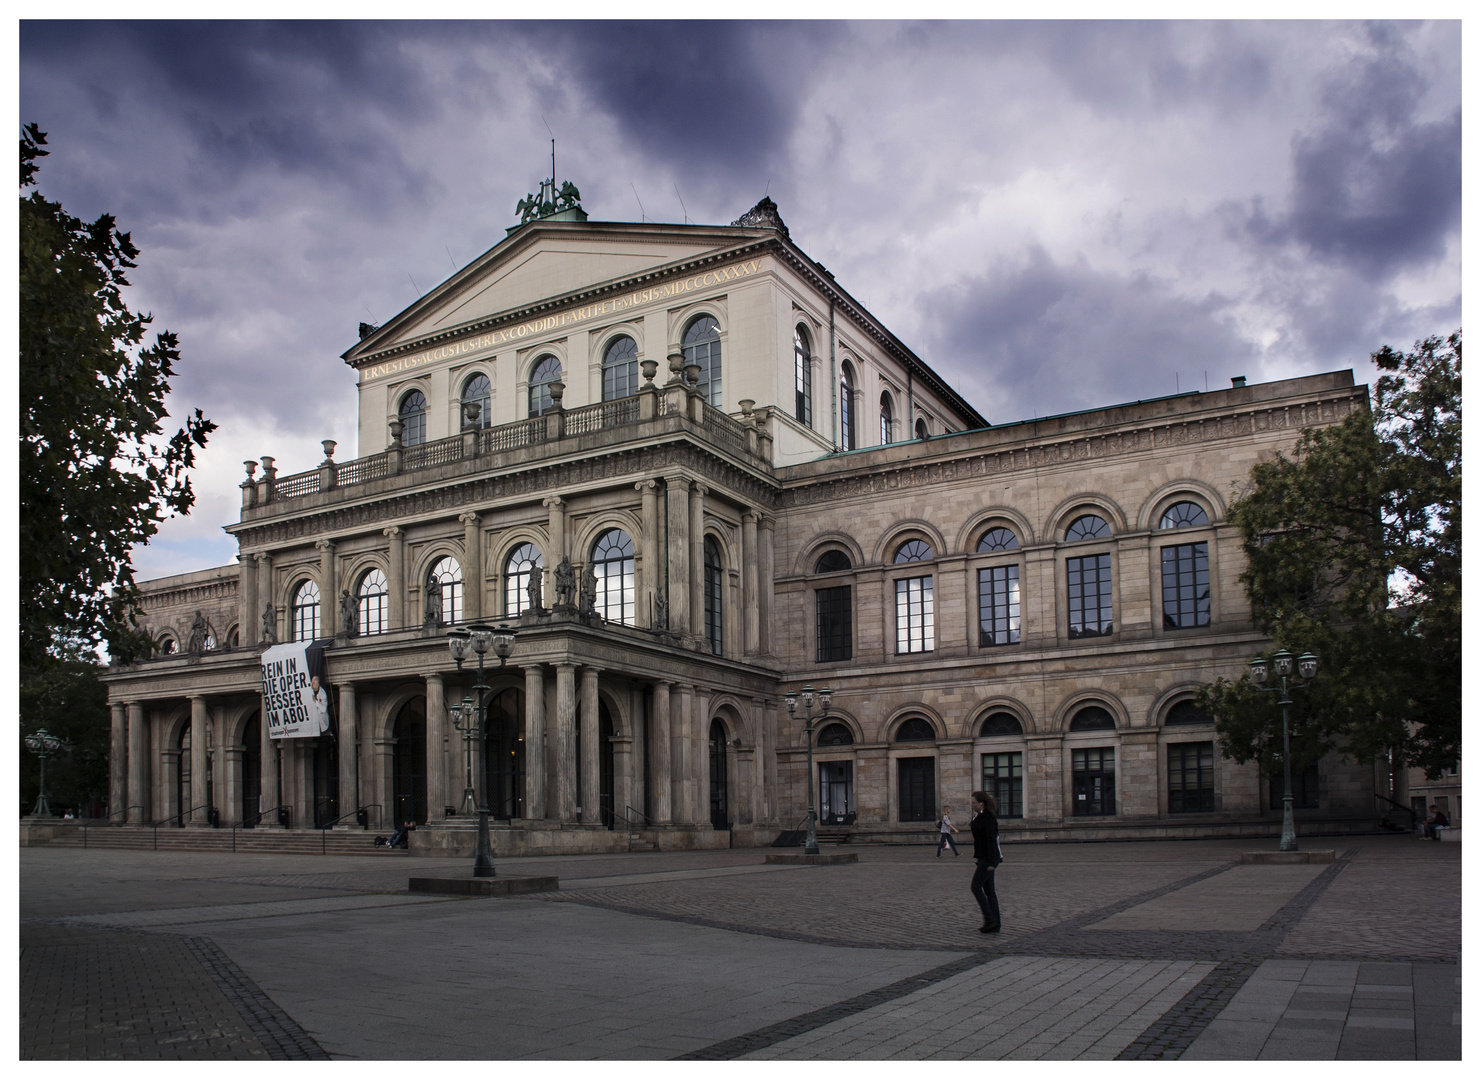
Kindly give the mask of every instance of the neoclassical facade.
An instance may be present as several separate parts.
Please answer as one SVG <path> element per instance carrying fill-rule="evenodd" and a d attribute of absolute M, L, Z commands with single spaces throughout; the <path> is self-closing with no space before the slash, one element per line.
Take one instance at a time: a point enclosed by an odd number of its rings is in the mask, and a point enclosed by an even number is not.
<path fill-rule="evenodd" d="M 517 630 L 513 655 L 490 668 L 485 758 L 497 853 L 626 850 L 630 834 L 659 847 L 766 844 L 807 814 L 807 732 L 784 696 L 809 684 L 834 690 L 830 714 L 813 724 L 814 782 L 822 826 L 864 840 L 913 840 L 984 785 L 997 793 L 1006 830 L 1036 839 L 1259 834 L 1278 827 L 1280 790 L 1219 754 L 1212 725 L 1189 701 L 1202 682 L 1238 674 L 1260 646 L 1240 584 L 1241 547 L 1225 516 L 1232 490 L 1255 462 L 1293 445 L 1302 427 L 1333 423 L 1367 402 L 1351 371 L 1173 397 L 994 427 L 792 242 L 775 206 L 766 200 L 728 227 L 589 222 L 577 207 L 534 218 L 383 327 L 364 326 L 343 359 L 359 380 L 359 458 L 337 462 L 332 441 L 317 468 L 279 476 L 273 457 L 245 463 L 237 564 L 145 583 L 146 623 L 159 646 L 154 658 L 112 670 L 112 807 L 136 822 L 356 829 L 415 818 L 420 849 L 469 854 L 474 836 L 463 792 L 477 763 L 448 709 L 474 694 L 475 673 L 454 667 L 445 634 L 480 620 Z M 268 740 L 261 724 L 259 654 L 268 642 L 322 640 L 337 707 L 336 730 L 319 738 Z M 1373 824 L 1373 772 L 1330 759 L 1299 779 L 1298 804 L 1306 828 L 1353 829 Z"/>

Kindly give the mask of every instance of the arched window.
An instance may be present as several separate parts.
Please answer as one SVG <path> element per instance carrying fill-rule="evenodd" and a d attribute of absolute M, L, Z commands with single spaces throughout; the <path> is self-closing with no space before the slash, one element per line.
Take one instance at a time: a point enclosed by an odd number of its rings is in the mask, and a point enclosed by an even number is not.
<path fill-rule="evenodd" d="M 167 634 L 160 637 L 157 644 L 157 650 L 160 655 L 169 655 L 174 654 L 177 650 L 177 641 L 171 636 Z"/>
<path fill-rule="evenodd" d="M 553 407 L 553 400 L 549 386 L 561 378 L 561 363 L 555 356 L 545 355 L 537 359 L 532 369 L 529 384 L 529 408 L 528 415 L 532 417 L 542 415 Z"/>
<path fill-rule="evenodd" d="M 815 569 L 815 573 L 822 574 L 843 571 L 852 569 L 851 560 L 846 552 L 836 549 L 832 549 L 822 553 L 819 557 Z"/>
<path fill-rule="evenodd" d="M 1017 718 L 1009 713 L 1000 711 L 989 714 L 982 722 L 979 732 L 979 737 L 1012 736 L 1021 736 L 1023 733 L 1021 724 Z"/>
<path fill-rule="evenodd" d="M 930 560 L 934 558 L 933 550 L 927 542 L 919 539 L 911 539 L 902 544 L 897 550 L 894 560 L 896 564 Z"/>
<path fill-rule="evenodd" d="M 487 375 L 479 373 L 471 377 L 465 382 L 461 397 L 462 413 L 460 421 L 462 428 L 486 428 L 491 426 L 491 385 Z M 474 411 L 476 405 L 476 417 L 470 417 L 469 413 Z"/>
<path fill-rule="evenodd" d="M 451 556 L 445 556 L 434 564 L 429 571 L 426 584 L 427 602 L 427 616 L 433 619 L 436 625 L 449 625 L 457 623 L 462 617 L 462 591 L 461 568 L 457 559 Z"/>
<path fill-rule="evenodd" d="M 1019 549 L 1018 537 L 1009 529 L 1004 527 L 996 527 L 989 530 L 982 535 L 977 546 L 977 553 L 986 553 Z"/>
<path fill-rule="evenodd" d="M 718 544 L 713 537 L 706 536 L 703 547 L 704 600 L 705 632 L 712 651 L 716 655 L 723 655 L 723 595 L 724 573 Z"/>
<path fill-rule="evenodd" d="M 927 422 L 925 418 L 918 418 L 915 423 L 915 437 L 919 440 L 925 440 L 930 437 Z"/>
<path fill-rule="evenodd" d="M 794 371 L 795 393 L 795 416 L 798 421 L 812 427 L 812 355 L 809 335 L 804 327 L 799 324 L 794 329 Z"/>
<path fill-rule="evenodd" d="M 839 401 L 840 413 L 840 443 L 843 450 L 856 450 L 854 414 L 854 390 L 855 380 L 852 366 L 848 361 L 844 361 L 841 368 Z"/>
<path fill-rule="evenodd" d="M 892 440 L 894 413 L 892 398 L 888 392 L 882 392 L 880 402 L 880 445 L 888 445 Z"/>
<path fill-rule="evenodd" d="M 419 390 L 413 390 L 402 399 L 397 415 L 403 425 L 402 444 L 406 446 L 420 445 L 426 441 L 426 424 L 427 402 L 423 393 Z"/>
<path fill-rule="evenodd" d="M 1075 713 L 1069 726 L 1069 731 L 1074 732 L 1104 730 L 1115 730 L 1116 726 L 1113 715 L 1104 707 L 1093 705 L 1082 708 Z"/>
<path fill-rule="evenodd" d="M 1213 718 L 1197 706 L 1195 700 L 1187 699 L 1175 703 L 1168 709 L 1164 722 L 1165 726 L 1188 725 L 1205 725 L 1214 723 Z"/>
<path fill-rule="evenodd" d="M 637 349 L 636 343 L 631 337 L 624 335 L 616 338 L 607 346 L 602 358 L 602 401 L 615 400 L 636 394 L 639 387 Z"/>
<path fill-rule="evenodd" d="M 239 647 L 240 641 L 240 632 L 238 627 L 234 626 L 228 631 L 226 642 L 226 648 L 231 649 Z"/>
<path fill-rule="evenodd" d="M 1159 528 L 1164 530 L 1203 526 L 1210 524 L 1207 515 L 1203 508 L 1197 504 L 1189 501 L 1183 501 L 1174 504 L 1165 511 L 1160 520 Z"/>
<path fill-rule="evenodd" d="M 821 729 L 816 742 L 819 747 L 834 746 L 846 746 L 853 745 L 855 741 L 851 732 L 846 725 L 839 723 L 831 723 Z"/>
<path fill-rule="evenodd" d="M 601 535 L 592 547 L 591 564 L 596 580 L 595 611 L 608 621 L 630 625 L 634 623 L 636 599 L 634 545 L 629 535 L 619 529 L 611 529 Z"/>
<path fill-rule="evenodd" d="M 704 392 L 708 403 L 715 407 L 722 407 L 722 376 L 720 332 L 718 323 L 712 316 L 703 315 L 690 322 L 682 337 L 684 364 L 698 363 L 700 370 L 697 387 Z"/>
<path fill-rule="evenodd" d="M 1087 514 L 1074 519 L 1066 529 L 1064 538 L 1066 542 L 1075 542 L 1084 540 L 1105 538 L 1111 535 L 1111 528 L 1104 519 L 1094 514 Z"/>
<path fill-rule="evenodd" d="M 904 721 L 896 731 L 895 742 L 935 741 L 936 737 L 935 730 L 928 721 L 920 717 L 911 717 Z"/>
<path fill-rule="evenodd" d="M 363 574 L 356 589 L 358 632 L 362 636 L 384 633 L 388 628 L 388 588 L 386 576 L 378 567 Z"/>
<path fill-rule="evenodd" d="M 311 641 L 319 636 L 320 626 L 320 610 L 321 602 L 320 591 L 316 583 L 310 579 L 302 582 L 294 592 L 291 607 L 292 641 Z"/>
<path fill-rule="evenodd" d="M 509 556 L 505 563 L 504 578 L 505 617 L 515 617 L 532 608 L 529 590 L 533 575 L 543 570 L 543 553 L 533 543 L 525 543 L 518 546 Z"/>

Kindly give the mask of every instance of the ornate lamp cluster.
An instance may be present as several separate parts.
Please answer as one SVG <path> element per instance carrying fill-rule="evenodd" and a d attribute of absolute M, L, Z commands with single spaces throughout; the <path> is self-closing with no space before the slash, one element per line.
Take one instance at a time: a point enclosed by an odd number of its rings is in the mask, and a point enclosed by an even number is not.
<path fill-rule="evenodd" d="M 33 817 L 49 817 L 52 813 L 46 793 L 45 774 L 45 763 L 48 757 L 54 756 L 61 750 L 63 743 L 61 739 L 42 728 L 24 738 L 24 743 L 28 750 L 38 757 L 40 769 L 40 784 L 38 797 L 32 812 Z"/>
<path fill-rule="evenodd" d="M 807 752 L 808 792 L 808 811 L 805 853 L 811 855 L 819 854 L 816 832 L 816 822 L 812 750 L 814 729 L 813 707 L 816 703 L 822 705 L 817 720 L 821 721 L 828 715 L 833 691 L 827 688 L 816 690 L 809 684 L 799 692 L 793 691 L 785 695 L 788 711 L 795 718 L 799 703 L 804 711 Z"/>
<path fill-rule="evenodd" d="M 1293 657 L 1289 650 L 1281 649 L 1272 658 L 1275 673 L 1281 682 L 1279 686 L 1264 687 L 1270 672 L 1270 662 L 1262 655 L 1250 661 L 1250 676 L 1256 684 L 1257 692 L 1280 693 L 1278 701 L 1282 710 L 1284 788 L 1282 832 L 1279 849 L 1284 852 L 1298 851 L 1294 824 L 1292 782 L 1290 759 L 1288 707 L 1291 702 L 1288 690 L 1306 688 L 1315 677 L 1318 667 L 1318 658 L 1308 651 L 1294 661 L 1302 682 L 1287 684 L 1292 671 Z"/>
<path fill-rule="evenodd" d="M 494 627 L 481 622 L 450 630 L 447 636 L 451 655 L 460 672 L 470 653 L 476 656 L 478 668 L 477 700 L 465 697 L 462 702 L 449 708 L 449 716 L 456 729 L 464 734 L 465 746 L 476 735 L 478 770 L 468 767 L 469 781 L 465 788 L 463 810 L 471 809 L 475 796 L 472 778 L 476 777 L 476 809 L 478 816 L 478 839 L 473 871 L 473 877 L 495 877 L 489 830 L 489 808 L 487 802 L 487 775 L 484 738 L 485 728 L 485 694 L 490 689 L 485 680 L 485 656 L 492 649 L 502 670 L 513 649 L 515 631 L 503 626 Z"/>

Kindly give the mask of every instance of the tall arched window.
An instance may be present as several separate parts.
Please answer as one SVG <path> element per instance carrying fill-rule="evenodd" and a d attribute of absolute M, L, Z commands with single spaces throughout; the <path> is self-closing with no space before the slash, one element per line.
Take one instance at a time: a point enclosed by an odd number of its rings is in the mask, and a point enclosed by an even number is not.
<path fill-rule="evenodd" d="M 1111 536 L 1111 529 L 1108 523 L 1098 515 L 1087 514 L 1074 519 L 1066 529 L 1064 538 L 1066 542 L 1074 542 L 1091 539 L 1105 538 Z"/>
<path fill-rule="evenodd" d="M 460 423 L 462 428 L 485 428 L 491 426 L 491 385 L 488 376 L 479 372 L 467 380 L 464 385 L 461 397 L 462 409 Z M 477 418 L 469 418 L 470 406 L 477 406 Z"/>
<path fill-rule="evenodd" d="M 893 429 L 894 413 L 892 398 L 888 392 L 882 392 L 880 402 L 880 445 L 887 445 L 891 442 Z"/>
<path fill-rule="evenodd" d="M 799 324 L 794 329 L 794 371 L 795 393 L 795 418 L 807 426 L 812 426 L 812 355 L 809 335 L 804 327 Z"/>
<path fill-rule="evenodd" d="M 449 625 L 457 623 L 462 617 L 462 592 L 461 569 L 458 559 L 446 555 L 431 567 L 426 583 L 428 616 L 435 616 L 438 625 Z"/>
<path fill-rule="evenodd" d="M 630 625 L 634 623 L 636 597 L 634 547 L 633 541 L 622 529 L 612 529 L 603 533 L 592 547 L 591 564 L 596 580 L 595 610 L 607 621 Z"/>
<path fill-rule="evenodd" d="M 402 399 L 397 415 L 403 426 L 402 443 L 406 446 L 420 445 L 426 441 L 426 424 L 427 402 L 423 393 L 419 390 L 413 390 Z"/>
<path fill-rule="evenodd" d="M 543 554 L 533 543 L 524 543 L 517 547 L 510 555 L 505 564 L 504 581 L 505 617 L 515 617 L 531 609 L 529 589 L 533 574 L 543 571 Z"/>
<path fill-rule="evenodd" d="M 605 349 L 602 362 L 603 401 L 615 400 L 636 394 L 639 386 L 637 351 L 636 343 L 631 337 L 625 335 L 615 338 Z"/>
<path fill-rule="evenodd" d="M 1188 501 L 1183 501 L 1171 505 L 1163 514 L 1160 520 L 1159 528 L 1163 530 L 1204 526 L 1210 524 L 1206 512 L 1198 504 Z"/>
<path fill-rule="evenodd" d="M 917 576 L 896 579 L 897 654 L 934 651 L 934 605 L 933 574 L 921 574 Z M 920 539 L 911 539 L 899 546 L 893 561 L 898 564 L 929 561 L 935 558 L 930 544 Z"/>
<path fill-rule="evenodd" d="M 723 655 L 723 595 L 724 573 L 718 544 L 713 537 L 706 536 L 703 548 L 704 608 L 706 636 L 714 655 Z"/>
<path fill-rule="evenodd" d="M 722 407 L 722 377 L 720 332 L 718 323 L 712 316 L 704 315 L 693 320 L 683 334 L 682 345 L 685 365 L 696 362 L 701 367 L 697 387 L 705 392 L 707 402 L 717 408 Z"/>
<path fill-rule="evenodd" d="M 320 624 L 320 591 L 314 580 L 305 580 L 295 589 L 291 606 L 291 616 L 292 636 L 294 641 L 311 641 L 319 636 Z"/>
<path fill-rule="evenodd" d="M 918 418 L 915 423 L 915 437 L 919 440 L 925 440 L 929 438 L 929 431 L 927 422 L 925 418 Z"/>
<path fill-rule="evenodd" d="M 356 592 L 358 632 L 361 636 L 384 633 L 388 628 L 387 612 L 388 606 L 388 588 L 386 576 L 377 568 L 365 573 L 360 579 Z"/>
<path fill-rule="evenodd" d="M 839 405 L 840 409 L 840 444 L 843 450 L 856 450 L 856 441 L 854 415 L 854 390 L 855 380 L 852 366 L 848 361 L 844 361 L 841 368 Z"/>
<path fill-rule="evenodd" d="M 529 384 L 529 408 L 528 415 L 532 417 L 541 415 L 550 410 L 554 404 L 549 385 L 561 379 L 561 362 L 553 355 L 544 355 L 537 360 L 532 368 Z"/>

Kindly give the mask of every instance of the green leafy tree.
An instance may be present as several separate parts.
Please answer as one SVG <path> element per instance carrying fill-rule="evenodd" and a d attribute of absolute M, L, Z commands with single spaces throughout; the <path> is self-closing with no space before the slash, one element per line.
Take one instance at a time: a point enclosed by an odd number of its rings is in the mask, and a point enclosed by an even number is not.
<path fill-rule="evenodd" d="M 24 745 L 24 736 L 42 728 L 63 740 L 63 751 L 47 761 L 46 776 L 49 801 L 55 813 L 69 807 L 80 814 L 90 803 L 106 803 L 109 796 L 108 775 L 110 719 L 106 688 L 99 678 L 100 668 L 95 661 L 73 649 L 61 656 L 53 655 L 46 664 L 23 670 L 19 691 L 20 712 L 24 719 L 19 759 L 21 811 L 28 814 L 35 803 L 39 789 L 39 761 Z"/>
<path fill-rule="evenodd" d="M 214 425 L 197 409 L 174 435 L 160 438 L 170 380 L 179 357 L 177 336 L 162 330 L 147 347 L 140 347 L 152 317 L 129 311 L 122 292 L 138 251 L 109 214 L 87 224 L 33 190 L 46 136 L 33 124 L 25 127 L 20 145 L 19 397 L 20 401 L 20 658 L 23 670 L 44 665 L 58 654 L 60 641 L 106 644 L 113 659 L 129 660 L 149 646 L 137 629 L 139 601 L 130 558 L 132 546 L 149 541 L 165 517 L 187 513 L 195 500 L 187 472 Z"/>
<path fill-rule="evenodd" d="M 1292 768 L 1296 770 L 1335 748 L 1351 760 L 1369 761 L 1392 752 L 1397 764 L 1421 766 L 1433 778 L 1460 753 L 1461 608 L 1460 593 L 1461 501 L 1461 331 L 1447 338 L 1429 337 L 1404 354 L 1386 346 L 1371 356 L 1380 371 L 1373 414 L 1361 409 L 1334 426 L 1304 431 L 1294 452 L 1256 465 L 1228 515 L 1241 531 L 1248 564 L 1241 578 L 1251 600 L 1256 625 L 1278 648 L 1317 653 L 1322 667 L 1312 686 L 1292 695 Z M 1280 710 L 1246 681 L 1219 680 L 1203 690 L 1199 704 L 1215 716 L 1223 753 L 1238 761 L 1259 760 L 1273 774 L 1279 769 Z"/>

